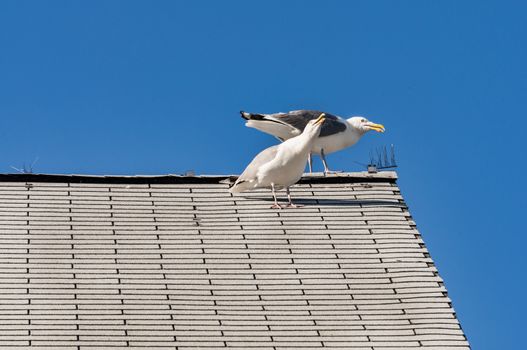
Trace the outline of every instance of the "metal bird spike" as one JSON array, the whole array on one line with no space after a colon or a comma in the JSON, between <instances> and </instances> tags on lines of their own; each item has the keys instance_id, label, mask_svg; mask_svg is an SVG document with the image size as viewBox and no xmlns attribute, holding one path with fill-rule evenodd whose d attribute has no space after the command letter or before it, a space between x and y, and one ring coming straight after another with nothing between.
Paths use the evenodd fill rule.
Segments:
<instances>
[{"instance_id":1,"label":"metal bird spike","mask_svg":"<svg viewBox=\"0 0 527 350\"><path fill-rule=\"evenodd\" d=\"M21 168L17 168L13 166L9 166L13 169L23 174L33 174L33 168L36 162L38 161L39 157L36 157L31 164L28 165L24 162Z\"/></svg>"},{"instance_id":2,"label":"metal bird spike","mask_svg":"<svg viewBox=\"0 0 527 350\"><path fill-rule=\"evenodd\" d=\"M395 155L395 147L392 143L390 146L390 150L389 152L386 146L384 146L375 148L375 150L370 150L370 165L375 167L377 169L381 169L396 168L397 166Z\"/></svg>"},{"instance_id":3,"label":"metal bird spike","mask_svg":"<svg viewBox=\"0 0 527 350\"><path fill-rule=\"evenodd\" d=\"M395 158L395 149L394 144L391 144L391 164L394 164L392 165L397 166Z\"/></svg>"}]
</instances>

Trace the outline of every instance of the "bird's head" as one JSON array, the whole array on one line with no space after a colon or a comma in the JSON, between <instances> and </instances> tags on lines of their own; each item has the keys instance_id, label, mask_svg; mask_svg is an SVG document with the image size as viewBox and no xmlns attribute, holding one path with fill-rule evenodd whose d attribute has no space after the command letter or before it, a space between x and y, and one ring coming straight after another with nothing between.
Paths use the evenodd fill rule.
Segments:
<instances>
[{"instance_id":1,"label":"bird's head","mask_svg":"<svg viewBox=\"0 0 527 350\"><path fill-rule=\"evenodd\" d=\"M320 133L323 124L325 120L325 114L321 113L318 118L310 120L307 124L303 132L304 133L312 137L317 137Z\"/></svg>"},{"instance_id":2,"label":"bird's head","mask_svg":"<svg viewBox=\"0 0 527 350\"><path fill-rule=\"evenodd\" d=\"M374 123L361 116L357 116L350 118L346 121L350 124L355 128L362 133L364 133L368 131L373 130L381 133L385 131L385 129L383 125Z\"/></svg>"}]
</instances>

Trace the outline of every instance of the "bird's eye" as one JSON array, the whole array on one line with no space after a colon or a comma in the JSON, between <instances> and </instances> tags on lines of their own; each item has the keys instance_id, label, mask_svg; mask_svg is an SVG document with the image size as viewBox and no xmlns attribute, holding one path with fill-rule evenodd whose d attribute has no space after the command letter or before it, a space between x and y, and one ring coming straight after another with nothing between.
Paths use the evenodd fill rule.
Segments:
<instances>
[{"instance_id":1,"label":"bird's eye","mask_svg":"<svg viewBox=\"0 0 527 350\"><path fill-rule=\"evenodd\" d=\"M361 119L362 124L363 123L366 122L366 119L362 118L364 119Z\"/></svg>"}]
</instances>

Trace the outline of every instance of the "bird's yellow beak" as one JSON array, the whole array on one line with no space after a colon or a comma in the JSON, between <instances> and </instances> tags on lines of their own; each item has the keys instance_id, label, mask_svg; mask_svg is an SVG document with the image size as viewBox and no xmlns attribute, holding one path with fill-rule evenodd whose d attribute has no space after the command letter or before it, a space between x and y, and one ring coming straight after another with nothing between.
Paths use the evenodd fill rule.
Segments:
<instances>
[{"instance_id":1,"label":"bird's yellow beak","mask_svg":"<svg viewBox=\"0 0 527 350\"><path fill-rule=\"evenodd\" d=\"M318 125L323 123L325 120L325 113L321 113L319 117L316 120L314 124L314 125Z\"/></svg>"},{"instance_id":2,"label":"bird's yellow beak","mask_svg":"<svg viewBox=\"0 0 527 350\"><path fill-rule=\"evenodd\" d=\"M384 126L382 124L368 123L367 126L372 130L383 133L385 130Z\"/></svg>"}]
</instances>

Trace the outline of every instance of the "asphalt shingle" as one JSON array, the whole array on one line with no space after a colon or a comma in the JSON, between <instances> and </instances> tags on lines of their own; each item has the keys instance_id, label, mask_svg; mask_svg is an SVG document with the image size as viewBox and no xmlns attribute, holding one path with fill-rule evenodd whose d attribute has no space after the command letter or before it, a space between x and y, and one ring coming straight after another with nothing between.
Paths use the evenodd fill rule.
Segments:
<instances>
[{"instance_id":1,"label":"asphalt shingle","mask_svg":"<svg viewBox=\"0 0 527 350\"><path fill-rule=\"evenodd\" d=\"M261 190L234 197L227 190L226 177L100 177L33 175L1 175L0 181L0 349L75 349L101 348L122 349L302 349L325 348L344 349L468 349L469 345L460 327L443 283L397 187L395 173L385 172L376 174L352 173L328 177L306 177L291 191L297 202L306 206L300 209L272 210L269 192Z\"/></svg>"}]
</instances>

